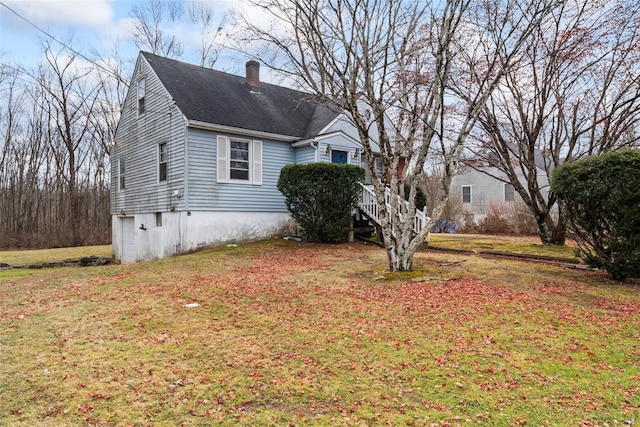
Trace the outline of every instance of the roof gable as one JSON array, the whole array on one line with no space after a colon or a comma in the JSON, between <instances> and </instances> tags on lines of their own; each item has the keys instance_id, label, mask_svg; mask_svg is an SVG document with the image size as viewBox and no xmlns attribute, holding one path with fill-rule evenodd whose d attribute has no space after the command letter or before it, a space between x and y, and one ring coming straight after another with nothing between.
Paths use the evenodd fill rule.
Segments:
<instances>
[{"instance_id":1,"label":"roof gable","mask_svg":"<svg viewBox=\"0 0 640 427\"><path fill-rule=\"evenodd\" d=\"M162 57L145 52L140 53L144 57L187 120L191 120L236 128L304 138L308 138L316 135L339 114L338 110L316 100L309 94L284 87L261 82L258 93L248 84L245 77L222 72Z\"/></svg>"}]
</instances>

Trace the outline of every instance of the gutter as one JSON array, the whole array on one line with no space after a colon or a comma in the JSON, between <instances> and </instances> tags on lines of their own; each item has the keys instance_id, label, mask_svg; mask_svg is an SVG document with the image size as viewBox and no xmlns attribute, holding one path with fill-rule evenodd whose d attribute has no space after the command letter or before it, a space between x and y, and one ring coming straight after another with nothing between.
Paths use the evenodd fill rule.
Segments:
<instances>
[{"instance_id":1,"label":"gutter","mask_svg":"<svg viewBox=\"0 0 640 427\"><path fill-rule=\"evenodd\" d=\"M268 132L239 128L231 126L213 124L195 120L190 120L186 123L188 127L192 128L215 131L218 132L236 134L246 136L291 142L298 141L299 137L287 135L276 134Z\"/></svg>"}]
</instances>

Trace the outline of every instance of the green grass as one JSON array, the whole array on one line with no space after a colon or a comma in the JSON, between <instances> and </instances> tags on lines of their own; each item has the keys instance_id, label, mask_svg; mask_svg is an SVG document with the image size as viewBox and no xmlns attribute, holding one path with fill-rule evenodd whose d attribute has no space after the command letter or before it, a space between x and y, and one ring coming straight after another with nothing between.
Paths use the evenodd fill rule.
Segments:
<instances>
[{"instance_id":1,"label":"green grass","mask_svg":"<svg viewBox=\"0 0 640 427\"><path fill-rule=\"evenodd\" d=\"M20 426L127 425L463 425L622 425L640 420L640 282L619 284L598 273L528 263L430 252L417 254L415 274L381 275L385 261L384 249L356 244L323 246L274 240L133 265L39 270L26 277L0 279L0 425Z\"/></svg>"}]
</instances>

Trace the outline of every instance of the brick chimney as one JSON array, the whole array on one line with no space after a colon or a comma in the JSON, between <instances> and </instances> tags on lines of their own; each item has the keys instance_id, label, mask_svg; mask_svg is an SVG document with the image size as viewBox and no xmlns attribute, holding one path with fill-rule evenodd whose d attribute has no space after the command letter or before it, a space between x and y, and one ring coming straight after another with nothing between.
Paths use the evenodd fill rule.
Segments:
<instances>
[{"instance_id":1,"label":"brick chimney","mask_svg":"<svg viewBox=\"0 0 640 427\"><path fill-rule=\"evenodd\" d=\"M251 60L246 63L246 80L252 89L257 89L260 85L260 79L259 72L260 64L256 60Z\"/></svg>"}]
</instances>

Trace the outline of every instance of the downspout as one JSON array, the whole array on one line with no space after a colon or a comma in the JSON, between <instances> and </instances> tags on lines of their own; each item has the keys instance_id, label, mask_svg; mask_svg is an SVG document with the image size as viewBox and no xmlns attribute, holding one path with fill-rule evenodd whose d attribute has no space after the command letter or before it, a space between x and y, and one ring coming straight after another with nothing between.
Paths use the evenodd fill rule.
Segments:
<instances>
[{"instance_id":1,"label":"downspout","mask_svg":"<svg viewBox=\"0 0 640 427\"><path fill-rule=\"evenodd\" d=\"M182 239L188 239L188 218L183 217L183 211L189 209L189 190L188 186L189 182L188 175L189 154L188 145L188 126L186 120L185 121L183 134L184 154L183 186L184 189L183 198L183 209L180 210L178 219L179 223L179 242L181 251L184 251L187 246L186 242ZM184 219L184 233L182 232L183 220ZM191 214L187 213L187 217Z\"/></svg>"}]
</instances>

